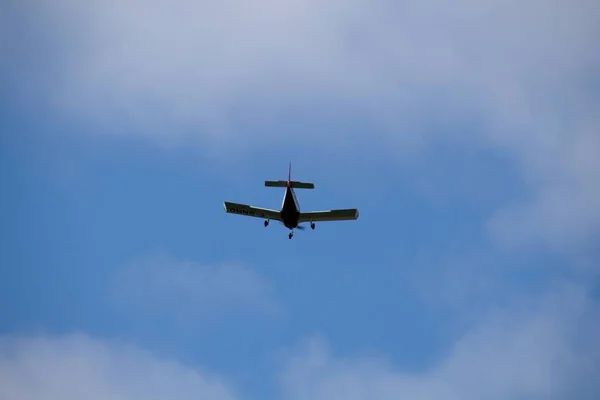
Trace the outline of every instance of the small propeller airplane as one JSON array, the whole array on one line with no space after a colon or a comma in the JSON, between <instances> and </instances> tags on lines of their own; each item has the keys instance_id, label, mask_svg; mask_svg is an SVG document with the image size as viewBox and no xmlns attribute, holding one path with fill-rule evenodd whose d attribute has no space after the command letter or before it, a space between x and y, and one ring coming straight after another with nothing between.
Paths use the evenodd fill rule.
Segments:
<instances>
[{"instance_id":1,"label":"small propeller airplane","mask_svg":"<svg viewBox=\"0 0 600 400\"><path fill-rule=\"evenodd\" d=\"M359 213L357 209L339 209L320 211L301 212L297 198L294 189L314 189L314 184L310 182L291 181L291 162L288 169L288 177L287 181L283 180L273 181L265 181L265 187L281 187L286 189L280 210L261 208L243 204L224 201L224 208L227 213L235 214L265 219L264 224L266 228L269 224L270 220L275 220L280 222L290 230L288 237L292 239L295 227L302 230L305 227L298 224L309 222L312 229L315 230L315 222L324 221L331 221L354 220L358 219Z\"/></svg>"}]
</instances>

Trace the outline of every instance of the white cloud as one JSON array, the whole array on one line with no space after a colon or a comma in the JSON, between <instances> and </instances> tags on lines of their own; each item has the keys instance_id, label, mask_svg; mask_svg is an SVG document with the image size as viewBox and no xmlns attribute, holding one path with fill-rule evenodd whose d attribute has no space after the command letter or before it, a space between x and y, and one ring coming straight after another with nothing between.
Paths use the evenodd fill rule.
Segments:
<instances>
[{"instance_id":1,"label":"white cloud","mask_svg":"<svg viewBox=\"0 0 600 400\"><path fill-rule=\"evenodd\" d=\"M597 340L600 330L598 305L579 287L567 286L543 298L517 299L506 307L498 308L466 334L427 372L401 371L385 359L371 356L335 357L321 338L314 338L285 357L285 367L277 373L281 391L278 397L283 400L396 399L468 400L473 399L564 399L593 400L600 394L600 386L596 378L600 370L600 346ZM250 397L250 393L240 393L230 381L193 366L183 365L174 360L162 359L147 351L116 341L93 338L83 334L68 335L0 336L0 398L10 400L78 399L83 398L139 399L196 398L216 400L230 400Z\"/></svg>"},{"instance_id":2,"label":"white cloud","mask_svg":"<svg viewBox=\"0 0 600 400\"><path fill-rule=\"evenodd\" d=\"M451 350L427 372L400 371L384 359L374 357L336 358L321 339L314 339L298 350L296 356L291 358L282 376L285 398L290 400L381 399L434 399L438 400L501 399L595 399L600 393L600 386L595 378L599 374L600 350L597 338L600 333L597 306L578 288L571 287L543 299L534 301L519 301L506 308L499 308L457 341Z\"/></svg>"},{"instance_id":3,"label":"white cloud","mask_svg":"<svg viewBox=\"0 0 600 400\"><path fill-rule=\"evenodd\" d=\"M458 141L468 146L493 147L514 157L530 190L523 202L502 208L490 219L490 234L502 245L540 244L569 247L600 229L600 158L598 152L600 129L600 96L593 84L597 81L600 59L596 41L600 34L600 3L586 0L472 1L444 2L439 0L394 2L365 0L302 0L244 2L237 0L191 2L176 0L80 2L61 0L48 7L24 2L19 6L29 24L49 46L42 55L48 56L35 78L20 82L34 97L52 101L73 118L91 119L109 131L122 131L171 143L200 143L209 151L225 146L229 149L261 150L295 140L304 145L317 137L321 143L357 143L339 128L310 129L299 134L271 130L271 122L302 109L301 121L362 116L375 124L358 140L386 145L395 144L398 151L439 140ZM462 132L463 120L480 122L481 131ZM432 120L440 129L429 129Z\"/></svg>"},{"instance_id":4,"label":"white cloud","mask_svg":"<svg viewBox=\"0 0 600 400\"><path fill-rule=\"evenodd\" d=\"M240 398L228 382L203 371L168 360L159 359L150 353L121 343L96 339L80 334L60 336L13 337L9 336L0 337L0 397L4 400L41 400L60 399L64 400L99 399L131 400L136 399L193 399L232 400Z\"/></svg>"},{"instance_id":5,"label":"white cloud","mask_svg":"<svg viewBox=\"0 0 600 400\"><path fill-rule=\"evenodd\" d=\"M382 111L392 112L401 121L416 111L426 112L431 119L430 107L447 116L461 111L478 114L486 108L498 123L508 116L509 125L532 117L528 104L538 108L553 102L557 90L568 89L585 67L599 60L595 52L586 52L595 45L594 26L599 10L590 2L539 1L479 2L464 0L451 4L437 0L396 4L383 1L291 0L280 2L262 0L249 5L238 0L193 2L156 0L148 1L133 0L90 3L61 0L50 9L43 6L23 9L33 23L43 23L54 49L57 84L52 94L74 111L86 111L111 117L127 115L151 122L168 120L180 128L213 119L216 115L229 116L232 108L252 109L262 105L262 114L274 115L303 100L323 106L330 101L338 107L357 102L363 110L372 111L380 118ZM519 141L518 131L508 135L509 140ZM208 134L207 130L195 129L198 135ZM173 136L180 134L171 130L163 134ZM499 132L502 141L508 136Z\"/></svg>"},{"instance_id":6,"label":"white cloud","mask_svg":"<svg viewBox=\"0 0 600 400\"><path fill-rule=\"evenodd\" d=\"M113 282L112 293L117 304L127 310L135 310L136 314L143 311L150 312L154 315L161 314L180 320L195 320L200 316L216 315L243 310L264 313L278 313L282 309L274 297L269 283L251 269L239 264L222 264L218 266L206 266L196 262L184 260L176 260L163 255L156 254L130 262L117 272Z\"/></svg>"}]
</instances>

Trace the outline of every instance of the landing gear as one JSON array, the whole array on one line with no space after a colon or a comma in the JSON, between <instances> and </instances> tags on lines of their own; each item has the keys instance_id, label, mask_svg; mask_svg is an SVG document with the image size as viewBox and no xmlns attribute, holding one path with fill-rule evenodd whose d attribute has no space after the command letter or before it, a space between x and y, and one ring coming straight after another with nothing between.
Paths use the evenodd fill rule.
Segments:
<instances>
[{"instance_id":1,"label":"landing gear","mask_svg":"<svg viewBox=\"0 0 600 400\"><path fill-rule=\"evenodd\" d=\"M293 238L293 232L291 232L288 234L288 238L291 239Z\"/></svg>"},{"instance_id":2,"label":"landing gear","mask_svg":"<svg viewBox=\"0 0 600 400\"><path fill-rule=\"evenodd\" d=\"M264 223L264 227L267 227L269 223L269 220L265 220Z\"/></svg>"},{"instance_id":3,"label":"landing gear","mask_svg":"<svg viewBox=\"0 0 600 400\"><path fill-rule=\"evenodd\" d=\"M311 229L315 230L313 229L315 229L315 224L316 223L312 222L310 224Z\"/></svg>"}]
</instances>

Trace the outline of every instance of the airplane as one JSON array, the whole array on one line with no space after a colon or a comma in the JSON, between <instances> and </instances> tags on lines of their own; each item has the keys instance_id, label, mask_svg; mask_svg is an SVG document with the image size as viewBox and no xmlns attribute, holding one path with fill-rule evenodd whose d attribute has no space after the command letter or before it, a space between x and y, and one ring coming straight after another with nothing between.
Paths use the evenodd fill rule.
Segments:
<instances>
[{"instance_id":1,"label":"airplane","mask_svg":"<svg viewBox=\"0 0 600 400\"><path fill-rule=\"evenodd\" d=\"M297 198L294 189L314 189L314 183L308 182L295 181L291 180L291 162L288 169L288 179L275 181L265 180L265 187L278 187L285 188L285 192L280 210L261 208L243 204L224 201L224 208L227 213L259 218L265 219L264 224L264 228L269 225L270 220L278 221L290 230L288 235L289 239L293 239L295 227L303 231L304 227L298 224L309 222L311 229L315 230L315 222L328 221L357 220L359 216L359 209L337 209L321 211L317 211L301 212Z\"/></svg>"}]
</instances>

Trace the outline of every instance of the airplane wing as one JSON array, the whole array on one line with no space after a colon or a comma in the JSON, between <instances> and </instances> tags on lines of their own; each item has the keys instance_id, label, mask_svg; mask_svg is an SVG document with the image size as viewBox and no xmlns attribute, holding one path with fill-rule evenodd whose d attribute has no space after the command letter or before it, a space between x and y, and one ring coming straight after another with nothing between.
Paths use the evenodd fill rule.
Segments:
<instances>
[{"instance_id":1,"label":"airplane wing","mask_svg":"<svg viewBox=\"0 0 600 400\"><path fill-rule=\"evenodd\" d=\"M227 213L242 215L252 217L281 221L281 217L279 211L271 209L262 208L254 207L249 205L237 203L229 202L225 201L224 204L224 208Z\"/></svg>"},{"instance_id":2,"label":"airplane wing","mask_svg":"<svg viewBox=\"0 0 600 400\"><path fill-rule=\"evenodd\" d=\"M354 220L358 219L359 215L359 211L356 209L337 209L333 210L304 212L301 212L299 218L299 222L306 222L331 221Z\"/></svg>"}]
</instances>

